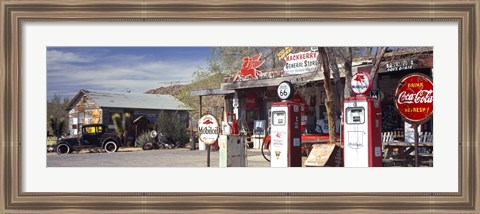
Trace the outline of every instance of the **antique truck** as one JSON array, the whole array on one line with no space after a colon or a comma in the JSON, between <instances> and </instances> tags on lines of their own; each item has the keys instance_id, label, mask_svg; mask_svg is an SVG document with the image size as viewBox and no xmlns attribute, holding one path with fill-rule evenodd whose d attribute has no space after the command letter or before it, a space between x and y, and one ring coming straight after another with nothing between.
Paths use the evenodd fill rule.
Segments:
<instances>
[{"instance_id":1,"label":"antique truck","mask_svg":"<svg viewBox=\"0 0 480 214\"><path fill-rule=\"evenodd\" d=\"M114 133L107 133L107 126L103 124L88 124L82 126L82 133L73 137L63 138L58 139L56 147L56 151L58 155L71 153L74 151L78 151L82 149L97 148L102 148L108 153L112 153L117 151L121 145L120 140Z\"/></svg>"}]
</instances>

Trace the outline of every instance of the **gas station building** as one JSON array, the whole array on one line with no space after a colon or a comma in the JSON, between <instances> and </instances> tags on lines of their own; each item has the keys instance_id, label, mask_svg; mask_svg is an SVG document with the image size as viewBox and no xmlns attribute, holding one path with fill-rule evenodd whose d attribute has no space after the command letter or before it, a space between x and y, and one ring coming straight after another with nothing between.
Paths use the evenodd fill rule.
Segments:
<instances>
[{"instance_id":1,"label":"gas station building","mask_svg":"<svg viewBox=\"0 0 480 214\"><path fill-rule=\"evenodd\" d=\"M295 93L291 100L298 103L303 103L301 121L303 133L328 133L328 124L325 103L326 94L323 81L324 77L321 66L320 68L298 74L284 72L287 66L269 69L258 69L262 72L255 78L235 74L225 77L220 89L203 90L191 92L192 96L224 95L223 117L219 120L229 121L228 115L236 114L238 130L246 131L248 136L252 136L250 142L254 148L260 148L271 118L271 108L273 103L283 101L278 97L277 90L279 84L285 81L291 82L295 87ZM381 124L382 140L384 140L384 133L390 134L390 141L407 142L407 137L413 139L413 129L410 125L405 123L395 106L395 91L401 78L412 73L418 73L423 74L433 79L433 48L425 47L403 52L389 52L384 55L378 73L373 81L373 91L365 96L377 98L381 108ZM358 72L365 72L369 73L373 65L371 60L353 60L352 72L353 76ZM343 105L334 93L334 108L336 119L335 123L336 133L340 133L341 121L340 117L343 112ZM433 132L432 120L430 120L419 127L422 132ZM345 69L339 65L340 78L345 88L350 86L345 86ZM335 87L332 77L332 88ZM291 68L296 69L295 64ZM316 57L311 59L317 61ZM407 131L406 127L412 129Z\"/></svg>"},{"instance_id":2,"label":"gas station building","mask_svg":"<svg viewBox=\"0 0 480 214\"><path fill-rule=\"evenodd\" d=\"M239 129L245 126L249 134L253 134L254 124L256 120L266 121L268 127L268 116L272 103L281 101L277 95L277 86L283 81L287 80L295 85L295 89L298 93L291 100L304 103L305 108L302 120L308 132L321 131L328 134L328 127L326 119L325 97L326 95L323 83L323 72L310 72L297 75L282 75L283 67L282 68L267 70L262 70L264 78L241 80L237 80L232 76L225 77L224 82L221 86L221 91L229 91L224 95L225 99L224 111L231 114L233 111L232 103L236 93L239 100L238 115ZM395 108L394 103L395 91L400 79L406 75L412 73L421 73L431 77L433 76L433 48L426 48L416 52L394 53L386 53L382 62L376 79L377 91L371 95L380 99L382 112L382 132L393 132L400 138L403 134L405 124ZM352 73L354 74L359 71L364 71L369 72L372 66L371 62L353 62ZM334 108L337 116L336 127L338 133L342 105L334 94ZM423 125L422 130L432 132L432 119ZM344 71L343 67L339 67L342 81L344 81ZM321 130L317 127L320 126Z\"/></svg>"}]
</instances>

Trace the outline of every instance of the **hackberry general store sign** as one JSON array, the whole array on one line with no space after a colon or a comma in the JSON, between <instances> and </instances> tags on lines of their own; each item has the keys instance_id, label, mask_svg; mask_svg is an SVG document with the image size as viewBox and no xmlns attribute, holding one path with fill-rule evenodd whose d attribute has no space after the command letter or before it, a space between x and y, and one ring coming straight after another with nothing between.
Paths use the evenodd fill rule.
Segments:
<instances>
[{"instance_id":1,"label":"hackberry general store sign","mask_svg":"<svg viewBox=\"0 0 480 214\"><path fill-rule=\"evenodd\" d=\"M404 119L408 122L414 124L420 124L424 122L429 119L433 112L433 85L432 81L428 76L418 73L414 73L406 76L401 79L395 93L395 103L396 107Z\"/></svg>"},{"instance_id":2,"label":"hackberry general store sign","mask_svg":"<svg viewBox=\"0 0 480 214\"><path fill-rule=\"evenodd\" d=\"M200 118L198 122L198 126L199 140L203 143L207 145L211 145L211 144L215 143L218 138L219 134L219 125L217 120L213 115L209 114L205 114Z\"/></svg>"},{"instance_id":3,"label":"hackberry general store sign","mask_svg":"<svg viewBox=\"0 0 480 214\"><path fill-rule=\"evenodd\" d=\"M304 73L317 71L318 63L318 58L317 60L318 52L314 51L307 51L309 52L305 52L291 53L284 57L285 61L284 72L287 75L303 74Z\"/></svg>"}]
</instances>

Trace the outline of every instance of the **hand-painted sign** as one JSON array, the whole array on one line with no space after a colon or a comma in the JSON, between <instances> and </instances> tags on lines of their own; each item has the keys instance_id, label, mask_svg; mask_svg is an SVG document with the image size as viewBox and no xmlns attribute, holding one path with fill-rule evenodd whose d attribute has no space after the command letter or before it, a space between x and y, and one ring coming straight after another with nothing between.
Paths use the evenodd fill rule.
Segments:
<instances>
[{"instance_id":1,"label":"hand-painted sign","mask_svg":"<svg viewBox=\"0 0 480 214\"><path fill-rule=\"evenodd\" d=\"M213 115L209 114L206 114L200 118L198 122L198 126L199 140L205 144L208 145L215 143L218 138L219 134L219 125L217 120Z\"/></svg>"},{"instance_id":2,"label":"hand-painted sign","mask_svg":"<svg viewBox=\"0 0 480 214\"><path fill-rule=\"evenodd\" d=\"M372 79L368 72L356 72L352 77L351 83L350 85L353 92L358 95L360 94L365 95L369 93L371 91L372 87Z\"/></svg>"},{"instance_id":3,"label":"hand-painted sign","mask_svg":"<svg viewBox=\"0 0 480 214\"><path fill-rule=\"evenodd\" d=\"M292 47L286 47L280 51L277 55L277 56L280 61L284 59L293 49Z\"/></svg>"},{"instance_id":4,"label":"hand-painted sign","mask_svg":"<svg viewBox=\"0 0 480 214\"><path fill-rule=\"evenodd\" d=\"M245 57L243 58L243 62L241 70L237 72L237 76L240 77L250 77L253 79L258 79L258 75L262 75L261 71L257 70L257 68L261 66L264 62L264 60L260 60L262 53L258 53L260 54L257 54L252 57Z\"/></svg>"},{"instance_id":5,"label":"hand-painted sign","mask_svg":"<svg viewBox=\"0 0 480 214\"><path fill-rule=\"evenodd\" d=\"M285 58L284 74L289 75L302 74L304 73L317 71L318 66L318 62L317 55L318 57L318 52L313 51L309 51L307 52L289 53Z\"/></svg>"},{"instance_id":6,"label":"hand-painted sign","mask_svg":"<svg viewBox=\"0 0 480 214\"><path fill-rule=\"evenodd\" d=\"M395 103L396 107L404 119L408 122L414 124L420 124L424 122L429 119L433 112L433 84L429 77L423 74L416 73L408 75L401 79L395 93Z\"/></svg>"},{"instance_id":7,"label":"hand-painted sign","mask_svg":"<svg viewBox=\"0 0 480 214\"><path fill-rule=\"evenodd\" d=\"M388 72L399 71L404 70L415 69L413 68L418 67L414 62L414 60L401 60L403 61L389 62L385 65L385 71Z\"/></svg>"}]
</instances>

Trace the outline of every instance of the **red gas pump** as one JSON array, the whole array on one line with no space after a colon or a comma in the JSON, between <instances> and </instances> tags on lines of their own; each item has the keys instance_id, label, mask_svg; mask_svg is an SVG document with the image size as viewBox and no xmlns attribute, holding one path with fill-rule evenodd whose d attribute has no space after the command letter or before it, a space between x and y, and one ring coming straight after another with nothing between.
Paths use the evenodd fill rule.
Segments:
<instances>
[{"instance_id":1,"label":"red gas pump","mask_svg":"<svg viewBox=\"0 0 480 214\"><path fill-rule=\"evenodd\" d=\"M345 98L343 111L344 111L344 166L347 167L381 167L382 165L381 118L381 106L379 100L368 96L372 86L372 80L369 74L365 72L357 72L352 78L351 89L357 95L353 97Z\"/></svg>"},{"instance_id":2,"label":"red gas pump","mask_svg":"<svg viewBox=\"0 0 480 214\"><path fill-rule=\"evenodd\" d=\"M271 119L271 167L302 167L301 144L301 132L300 128L301 122L301 104L296 102L286 101L290 99L293 92L293 85L289 82L284 81L278 87L277 92L280 98L285 101L281 102L272 103L271 114L272 114Z\"/></svg>"}]
</instances>

